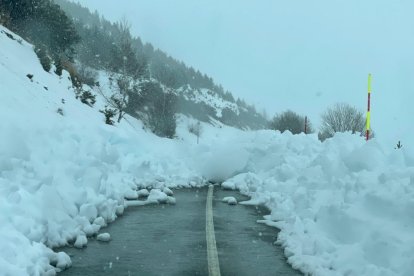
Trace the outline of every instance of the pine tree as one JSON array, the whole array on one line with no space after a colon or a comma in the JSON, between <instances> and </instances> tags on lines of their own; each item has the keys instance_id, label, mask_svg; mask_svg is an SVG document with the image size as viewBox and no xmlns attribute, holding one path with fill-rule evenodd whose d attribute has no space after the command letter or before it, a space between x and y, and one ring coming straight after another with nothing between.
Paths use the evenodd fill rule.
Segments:
<instances>
[{"instance_id":1,"label":"pine tree","mask_svg":"<svg viewBox=\"0 0 414 276\"><path fill-rule=\"evenodd\" d=\"M27 40L38 46L42 45L46 47L47 51L54 60L64 57L72 61L74 50L74 46L80 39L74 27L73 23L60 8L60 7L49 0L2 0L1 5L2 13L8 14L9 18L7 27L14 31Z\"/></svg>"}]
</instances>

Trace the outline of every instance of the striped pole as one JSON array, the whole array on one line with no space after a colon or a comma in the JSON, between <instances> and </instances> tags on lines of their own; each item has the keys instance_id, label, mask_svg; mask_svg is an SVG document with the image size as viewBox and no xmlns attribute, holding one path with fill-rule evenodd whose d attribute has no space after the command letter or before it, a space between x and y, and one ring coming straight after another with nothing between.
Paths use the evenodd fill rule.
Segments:
<instances>
[{"instance_id":1,"label":"striped pole","mask_svg":"<svg viewBox=\"0 0 414 276\"><path fill-rule=\"evenodd\" d=\"M366 138L367 142L369 140L370 124L371 116L370 111L371 93L371 86L372 76L370 73L368 76L368 106L367 110L366 125Z\"/></svg>"}]
</instances>

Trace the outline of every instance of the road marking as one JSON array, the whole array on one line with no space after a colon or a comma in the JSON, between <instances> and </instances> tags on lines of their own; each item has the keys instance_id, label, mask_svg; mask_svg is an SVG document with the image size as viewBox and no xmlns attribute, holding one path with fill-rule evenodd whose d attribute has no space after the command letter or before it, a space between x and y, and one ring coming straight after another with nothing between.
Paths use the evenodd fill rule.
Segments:
<instances>
[{"instance_id":1,"label":"road marking","mask_svg":"<svg viewBox=\"0 0 414 276\"><path fill-rule=\"evenodd\" d=\"M217 251L214 227L213 217L212 202L214 187L213 185L209 185L207 197L206 208L206 230L207 252L208 266L209 276L220 276L220 271L218 255Z\"/></svg>"}]
</instances>

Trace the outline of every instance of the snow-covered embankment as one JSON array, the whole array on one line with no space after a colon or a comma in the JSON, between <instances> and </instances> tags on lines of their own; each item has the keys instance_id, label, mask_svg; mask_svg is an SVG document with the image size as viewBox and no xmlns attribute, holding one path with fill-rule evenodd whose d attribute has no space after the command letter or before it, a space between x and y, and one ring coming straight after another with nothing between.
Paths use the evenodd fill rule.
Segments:
<instances>
[{"instance_id":1,"label":"snow-covered embankment","mask_svg":"<svg viewBox=\"0 0 414 276\"><path fill-rule=\"evenodd\" d=\"M142 130L140 123L130 118L115 127L104 124L104 117L99 111L106 103L98 94L96 106L92 108L76 100L67 72L61 77L43 70L33 50L32 46L8 30L0 26L0 219L0 259L1 275L54 275L56 270L70 266L70 258L64 253L55 253L47 247L63 246L69 242L81 247L87 243L87 236L97 233L101 227L121 215L125 206L124 196L136 193L137 188L149 186L160 188L168 185L179 186L201 185L201 179L188 169L179 158L171 158L180 154L175 147L177 142L158 138Z\"/></svg>"},{"instance_id":2,"label":"snow-covered embankment","mask_svg":"<svg viewBox=\"0 0 414 276\"><path fill-rule=\"evenodd\" d=\"M348 134L340 134L324 143L320 143L315 136L311 140L309 136L288 134L278 135L267 132L255 135L255 143L244 147L249 152L246 173L239 174L223 183L224 188L236 189L253 197L251 203L265 204L273 211L266 219L266 223L281 229L277 240L284 248L289 262L296 268L313 275L407 275L414 275L414 156L407 150L384 149L375 139L366 143L362 138Z\"/></svg>"}]
</instances>

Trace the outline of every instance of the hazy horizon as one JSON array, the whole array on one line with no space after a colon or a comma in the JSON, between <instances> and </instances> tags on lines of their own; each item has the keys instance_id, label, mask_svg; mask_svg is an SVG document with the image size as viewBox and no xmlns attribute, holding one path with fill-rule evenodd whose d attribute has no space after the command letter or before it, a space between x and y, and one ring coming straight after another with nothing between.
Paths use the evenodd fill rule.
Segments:
<instances>
[{"instance_id":1,"label":"hazy horizon","mask_svg":"<svg viewBox=\"0 0 414 276\"><path fill-rule=\"evenodd\" d=\"M256 105L259 112L265 107L269 115L289 109L308 116L318 126L319 115L330 105L337 102L348 102L362 110L366 110L367 73L373 73L372 125L374 129L382 129L384 125L394 124L401 134L407 130L408 121L402 117L409 116L414 87L410 80L414 72L414 40L412 27L414 22L411 14L414 4L408 1L380 2L371 0L362 2L357 0L345 1L336 0L328 1L253 1L183 0L171 2L162 0L146 1L133 1L123 0L103 3L98 0L84 0L80 3L99 12L109 20L116 21L125 16L131 22L133 34L178 59L208 75L237 97L241 97Z\"/></svg>"}]
</instances>

